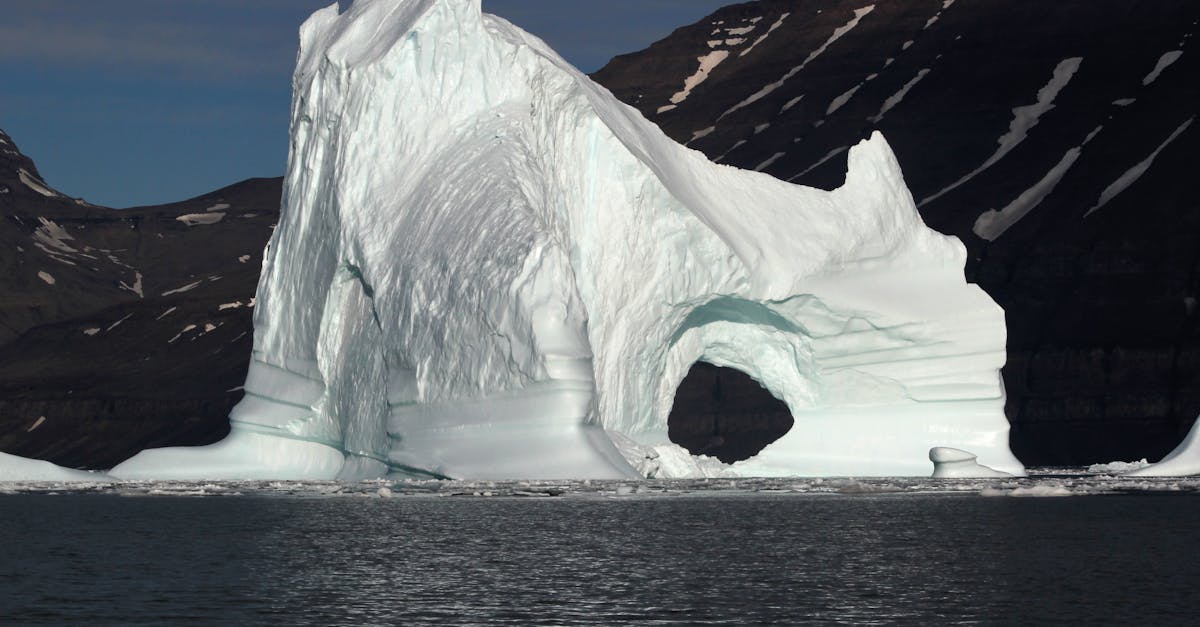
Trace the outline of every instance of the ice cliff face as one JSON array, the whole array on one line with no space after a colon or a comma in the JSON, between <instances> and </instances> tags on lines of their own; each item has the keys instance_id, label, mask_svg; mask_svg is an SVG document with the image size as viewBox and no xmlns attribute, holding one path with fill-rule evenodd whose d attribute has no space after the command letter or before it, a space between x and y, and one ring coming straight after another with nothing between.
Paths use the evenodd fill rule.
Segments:
<instances>
[{"instance_id":1,"label":"ice cliff face","mask_svg":"<svg viewBox=\"0 0 1200 627\"><path fill-rule=\"evenodd\" d=\"M1020 474L1022 467L1009 451L999 370L1005 359L1003 311L964 278L962 244L924 227L887 143L878 134L850 149L847 182L831 192L787 184L764 174L718 165L665 137L655 126L571 67L540 41L501 19L481 13L478 0L359 0L342 16L335 5L315 13L301 29L283 216L268 247L257 297L254 357L229 439L211 447L147 451L112 470L117 477L365 477L400 472L438 476L511 478L631 476L633 469L608 434L617 431L646 446L664 445L674 389L697 359L743 370L790 406L796 426L760 454L729 469L740 474L927 475L933 445L966 449L991 468Z\"/></svg>"}]
</instances>

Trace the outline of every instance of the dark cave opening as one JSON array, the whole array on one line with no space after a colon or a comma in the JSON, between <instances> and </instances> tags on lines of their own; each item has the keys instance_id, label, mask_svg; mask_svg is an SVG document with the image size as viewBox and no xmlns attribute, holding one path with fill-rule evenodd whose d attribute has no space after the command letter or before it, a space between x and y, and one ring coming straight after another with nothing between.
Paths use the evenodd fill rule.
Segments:
<instances>
[{"instance_id":1,"label":"dark cave opening","mask_svg":"<svg viewBox=\"0 0 1200 627\"><path fill-rule=\"evenodd\" d=\"M668 436L671 441L685 448L694 455L708 455L729 463L748 459L788 432L795 422L786 404L774 396L748 375L736 369L717 366L703 362L695 362L677 389L668 420Z\"/></svg>"}]
</instances>

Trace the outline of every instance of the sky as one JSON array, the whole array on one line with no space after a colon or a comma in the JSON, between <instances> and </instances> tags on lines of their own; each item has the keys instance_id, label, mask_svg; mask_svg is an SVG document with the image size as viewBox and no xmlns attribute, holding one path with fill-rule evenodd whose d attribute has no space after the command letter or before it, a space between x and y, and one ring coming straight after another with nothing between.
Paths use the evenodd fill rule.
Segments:
<instances>
[{"instance_id":1,"label":"sky","mask_svg":"<svg viewBox=\"0 0 1200 627\"><path fill-rule=\"evenodd\" d=\"M200 195L246 178L280 176L285 172L291 73L295 59L298 27L310 13L334 0L39 0L5 3L0 28L0 125L35 162L48 183L63 193L101 205L123 207L172 202ZM482 0L485 11L500 15L544 39L576 67L588 72L601 68L612 56L645 48L678 27L695 22L731 0Z\"/></svg>"}]
</instances>

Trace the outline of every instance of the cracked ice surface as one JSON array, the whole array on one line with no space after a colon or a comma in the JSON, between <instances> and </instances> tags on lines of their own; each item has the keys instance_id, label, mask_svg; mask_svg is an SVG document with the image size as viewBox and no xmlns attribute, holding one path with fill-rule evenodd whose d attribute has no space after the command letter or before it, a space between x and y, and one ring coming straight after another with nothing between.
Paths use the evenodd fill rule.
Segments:
<instances>
[{"instance_id":1,"label":"cracked ice surface","mask_svg":"<svg viewBox=\"0 0 1200 627\"><path fill-rule=\"evenodd\" d=\"M696 360L743 370L791 407L796 426L757 456L722 471L734 475L929 475L928 449L941 445L970 451L990 468L1021 475L1023 467L1010 453L999 370L1005 359L1003 311L979 289L963 280L964 247L923 226L891 150L879 133L849 150L847 183L832 192L792 185L766 175L711 164L702 154L680 146L527 33L480 10L478 0L359 0L340 16L336 5L317 12L301 28L283 216L269 244L257 296L253 360L229 438L209 448L148 450L111 471L117 477L360 479L392 474L437 478L635 478L650 459L659 474L711 473L667 441L667 419L677 385ZM619 451L610 432L637 444Z\"/></svg>"}]
</instances>

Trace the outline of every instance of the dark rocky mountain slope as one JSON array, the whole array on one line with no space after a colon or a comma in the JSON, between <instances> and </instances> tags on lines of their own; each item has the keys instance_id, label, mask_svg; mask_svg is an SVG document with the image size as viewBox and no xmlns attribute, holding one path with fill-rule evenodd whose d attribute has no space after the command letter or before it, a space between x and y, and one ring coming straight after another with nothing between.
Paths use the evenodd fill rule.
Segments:
<instances>
[{"instance_id":1,"label":"dark rocky mountain slope","mask_svg":"<svg viewBox=\"0 0 1200 627\"><path fill-rule=\"evenodd\" d=\"M0 264L6 271L0 274L0 450L79 467L109 467L147 446L212 442L227 432L227 412L239 399L252 343L251 314L263 248L278 217L280 179L252 179L199 197L170 205L114 210L66 197L49 186L9 136L0 131Z\"/></svg>"},{"instance_id":2,"label":"dark rocky mountain slope","mask_svg":"<svg viewBox=\"0 0 1200 627\"><path fill-rule=\"evenodd\" d=\"M1162 456L1176 444L1200 411L1200 202L1191 187L1197 169L1193 149L1200 137L1200 50L1195 39L1200 3L1189 0L765 0L729 6L638 53L617 57L594 76L677 139L723 163L760 170L786 180L828 189L842 184L846 148L878 128L891 143L928 225L962 239L971 254L967 273L1005 307L1009 329L1009 362L1004 371L1014 452L1028 464L1073 464Z\"/></svg>"},{"instance_id":3,"label":"dark rocky mountain slope","mask_svg":"<svg viewBox=\"0 0 1200 627\"><path fill-rule=\"evenodd\" d=\"M593 76L678 139L722 162L829 189L842 183L846 147L879 128L892 144L928 225L961 238L969 250L968 278L981 284L1007 310L1010 354L1005 371L1013 449L1027 465L1074 464L1161 456L1177 442L1200 411L1200 205L1188 186L1196 170L1190 148L1199 138L1196 27L1200 4L1189 0L762 0L727 7L640 52L618 57ZM238 400L251 345L251 306L264 246L277 219L281 179L252 179L182 203L117 211L65 197L51 188L8 136L0 135L0 277L0 450L81 467L107 467L148 446L213 442L226 432L228 410ZM727 434L723 456L741 457L757 449L739 438L786 431L792 418L749 391L750 379L701 367L688 376L698 388L680 391L674 412L703 418L672 431L701 449L713 446L715 428L740 412L753 419L742 433Z\"/></svg>"}]
</instances>

